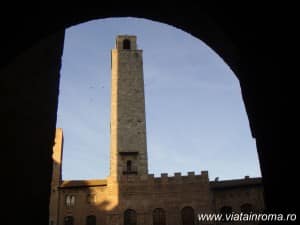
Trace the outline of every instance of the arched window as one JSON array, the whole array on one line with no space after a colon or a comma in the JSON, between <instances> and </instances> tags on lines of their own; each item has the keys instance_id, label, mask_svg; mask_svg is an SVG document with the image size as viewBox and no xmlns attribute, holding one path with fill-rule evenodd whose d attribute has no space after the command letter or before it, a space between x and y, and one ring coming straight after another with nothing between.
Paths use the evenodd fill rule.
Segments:
<instances>
[{"instance_id":1,"label":"arched window","mask_svg":"<svg viewBox=\"0 0 300 225\"><path fill-rule=\"evenodd\" d=\"M226 215L228 215L232 213L232 207L230 206L224 206L220 209L220 213L222 214L222 221L225 222L229 222L229 218L226 218Z\"/></svg>"},{"instance_id":2,"label":"arched window","mask_svg":"<svg viewBox=\"0 0 300 225\"><path fill-rule=\"evenodd\" d=\"M87 203L90 204L95 204L96 202L96 194L90 193L92 194L88 194L87 197Z\"/></svg>"},{"instance_id":3,"label":"arched window","mask_svg":"<svg viewBox=\"0 0 300 225\"><path fill-rule=\"evenodd\" d=\"M245 213L249 213L253 212L253 208L252 204L246 203L242 205L241 204L240 210L241 208L241 212Z\"/></svg>"},{"instance_id":4,"label":"arched window","mask_svg":"<svg viewBox=\"0 0 300 225\"><path fill-rule=\"evenodd\" d=\"M123 49L130 49L131 48L130 43L131 45L130 40L126 39L124 40L123 41Z\"/></svg>"},{"instance_id":5,"label":"arched window","mask_svg":"<svg viewBox=\"0 0 300 225\"><path fill-rule=\"evenodd\" d=\"M64 225L73 225L74 224L74 220L73 216L67 216L65 217L64 218Z\"/></svg>"},{"instance_id":6,"label":"arched window","mask_svg":"<svg viewBox=\"0 0 300 225\"><path fill-rule=\"evenodd\" d=\"M75 196L73 195L66 195L65 198L65 204L67 208L73 208L75 205Z\"/></svg>"},{"instance_id":7,"label":"arched window","mask_svg":"<svg viewBox=\"0 0 300 225\"><path fill-rule=\"evenodd\" d=\"M124 225L137 225L137 216L135 210L131 209L127 209L124 213Z\"/></svg>"},{"instance_id":8,"label":"arched window","mask_svg":"<svg viewBox=\"0 0 300 225\"><path fill-rule=\"evenodd\" d=\"M164 210L160 208L156 208L153 212L153 225L166 225L166 219L165 212Z\"/></svg>"},{"instance_id":9,"label":"arched window","mask_svg":"<svg viewBox=\"0 0 300 225\"><path fill-rule=\"evenodd\" d=\"M181 210L182 224L183 225L194 225L195 223L194 211L192 207L185 207Z\"/></svg>"},{"instance_id":10,"label":"arched window","mask_svg":"<svg viewBox=\"0 0 300 225\"><path fill-rule=\"evenodd\" d=\"M132 170L132 161L130 160L128 160L126 164L127 172L131 172Z\"/></svg>"},{"instance_id":11,"label":"arched window","mask_svg":"<svg viewBox=\"0 0 300 225\"><path fill-rule=\"evenodd\" d=\"M90 215L86 217L86 225L96 225L96 216L92 215Z\"/></svg>"}]
</instances>

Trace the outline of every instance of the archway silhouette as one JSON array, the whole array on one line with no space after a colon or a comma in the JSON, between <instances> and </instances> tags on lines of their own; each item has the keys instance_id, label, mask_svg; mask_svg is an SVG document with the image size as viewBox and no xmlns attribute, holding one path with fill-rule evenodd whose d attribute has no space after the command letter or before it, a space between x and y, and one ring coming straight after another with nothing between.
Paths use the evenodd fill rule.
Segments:
<instances>
[{"instance_id":1,"label":"archway silhouette","mask_svg":"<svg viewBox=\"0 0 300 225\"><path fill-rule=\"evenodd\" d=\"M5 152L3 157L12 159L18 172L18 178L20 183L28 184L22 189L20 200L39 206L41 213L32 216L29 209L24 209L21 216L22 222L35 220L38 224L44 224L48 222L48 215L49 195L51 176L51 152L55 130L60 62L63 43L63 29L73 25L93 19L123 16L141 17L166 23L182 29L200 39L217 52L231 68L240 80L243 97L249 119L252 134L256 139L264 186L267 209L278 212L291 212L294 208L292 196L296 193L291 190L284 196L280 195L285 188L284 184L278 184L277 178L285 176L287 181L295 175L292 163L286 164L289 160L294 158L293 150L286 150L285 154L281 154L279 140L275 134L279 134L279 121L277 78L278 71L273 66L273 56L275 39L270 38L268 43L260 40L268 39L263 34L269 36L275 34L268 24L268 32L263 29L266 24L263 16L257 13L255 18L245 12L237 15L239 22L229 15L234 15L234 11L227 8L226 13L217 9L212 10L204 8L195 10L191 6L187 10L181 9L182 14L188 13L188 17L180 17L177 12L162 13L167 9L146 10L125 8L112 10L98 9L83 9L73 10L72 14L61 16L54 14L31 14L31 17L23 17L19 20L21 29L11 32L3 43L12 43L19 38L23 38L16 45L10 45L9 51L2 50L6 60L1 61L4 87L10 87L8 94L5 99L18 105L19 109L15 109L13 104L8 104L2 117L4 126L9 128L6 132L8 139L10 131L20 137L16 146L16 151ZM265 76L270 73L273 75L271 79ZM253 24L251 32L246 29ZM12 156L10 152L17 152L16 156ZM242 20L245 26L239 26ZM35 186L42 187L36 191ZM276 185L280 190L274 189ZM15 124L8 122L13 120ZM27 76L22 77L25 72ZM291 172L287 175L285 171ZM247 18L252 18L251 22Z\"/></svg>"}]
</instances>

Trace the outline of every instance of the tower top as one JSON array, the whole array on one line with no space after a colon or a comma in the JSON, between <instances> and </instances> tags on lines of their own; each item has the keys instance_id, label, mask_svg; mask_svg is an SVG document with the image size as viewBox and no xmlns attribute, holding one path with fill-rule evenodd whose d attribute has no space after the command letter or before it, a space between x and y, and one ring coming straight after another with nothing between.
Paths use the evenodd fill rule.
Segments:
<instances>
[{"instance_id":1,"label":"tower top","mask_svg":"<svg viewBox=\"0 0 300 225\"><path fill-rule=\"evenodd\" d=\"M137 39L135 35L118 35L116 38L116 48L119 50L137 50L137 48L136 39Z\"/></svg>"}]
</instances>

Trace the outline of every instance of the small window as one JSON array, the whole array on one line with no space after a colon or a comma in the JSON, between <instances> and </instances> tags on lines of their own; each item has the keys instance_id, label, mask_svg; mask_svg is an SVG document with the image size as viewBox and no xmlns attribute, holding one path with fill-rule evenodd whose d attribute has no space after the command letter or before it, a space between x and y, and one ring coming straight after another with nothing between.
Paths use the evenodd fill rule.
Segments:
<instances>
[{"instance_id":1,"label":"small window","mask_svg":"<svg viewBox=\"0 0 300 225\"><path fill-rule=\"evenodd\" d=\"M74 220L73 216L67 216L65 217L64 218L64 225L73 225L74 224Z\"/></svg>"},{"instance_id":2,"label":"small window","mask_svg":"<svg viewBox=\"0 0 300 225\"><path fill-rule=\"evenodd\" d=\"M131 46L130 40L126 39L124 40L123 41L123 49L130 49L131 48L130 44Z\"/></svg>"},{"instance_id":3,"label":"small window","mask_svg":"<svg viewBox=\"0 0 300 225\"><path fill-rule=\"evenodd\" d=\"M65 204L67 208L73 208L75 204L75 196L73 195L66 195L65 200Z\"/></svg>"},{"instance_id":4,"label":"small window","mask_svg":"<svg viewBox=\"0 0 300 225\"><path fill-rule=\"evenodd\" d=\"M127 172L131 172L132 170L132 161L130 160L128 160L126 164Z\"/></svg>"},{"instance_id":5,"label":"small window","mask_svg":"<svg viewBox=\"0 0 300 225\"><path fill-rule=\"evenodd\" d=\"M88 204L92 204L96 203L96 195L94 194L88 194L87 197L87 202Z\"/></svg>"},{"instance_id":6,"label":"small window","mask_svg":"<svg viewBox=\"0 0 300 225\"><path fill-rule=\"evenodd\" d=\"M96 225L96 216L92 215L90 215L86 217L86 225Z\"/></svg>"},{"instance_id":7,"label":"small window","mask_svg":"<svg viewBox=\"0 0 300 225\"><path fill-rule=\"evenodd\" d=\"M137 218L136 211L132 209L127 209L124 213L124 225L137 225Z\"/></svg>"}]
</instances>

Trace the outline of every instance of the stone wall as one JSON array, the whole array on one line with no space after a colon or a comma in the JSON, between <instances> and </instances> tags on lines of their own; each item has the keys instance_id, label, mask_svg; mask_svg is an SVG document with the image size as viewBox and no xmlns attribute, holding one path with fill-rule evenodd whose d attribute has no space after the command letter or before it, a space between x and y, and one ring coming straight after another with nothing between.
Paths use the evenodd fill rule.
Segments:
<instances>
[{"instance_id":1,"label":"stone wall","mask_svg":"<svg viewBox=\"0 0 300 225\"><path fill-rule=\"evenodd\" d=\"M241 206L247 203L252 205L255 212L262 212L264 209L263 192L261 178L252 178L213 182L209 182L207 171L202 171L200 175L190 171L187 176L183 176L179 173L175 173L173 177L163 173L159 178L152 175L141 177L131 175L127 177L128 179L124 176L120 183L116 184L108 180L99 184L87 181L85 187L83 180L76 188L76 182L72 185L63 185L60 189L60 224L63 224L65 216L74 216L74 225L78 225L85 224L86 217L90 215L95 215L97 220L97 224L112 225L118 224L123 225L124 213L127 209L131 209L135 210L137 214L138 224L149 225L153 224L153 219L152 214L155 209L160 208L164 210L166 217L166 224L171 225L181 225L181 212L184 207L193 207L195 218L195 224L198 224L197 215L200 213L220 213L220 209L224 206L231 206L233 212L241 212ZM66 207L66 198L73 195L76 196L75 206L70 208Z\"/></svg>"},{"instance_id":2,"label":"stone wall","mask_svg":"<svg viewBox=\"0 0 300 225\"><path fill-rule=\"evenodd\" d=\"M119 180L126 168L126 164L129 160L138 175L148 174L146 134L145 101L144 90L143 67L142 50L136 50L136 36L131 36L121 35L116 38L116 47L111 52L112 65L111 66L111 72L112 76L111 81L111 111L110 134L111 138L110 161L110 177ZM130 43L130 49L123 49L123 41L126 40Z\"/></svg>"}]
</instances>

